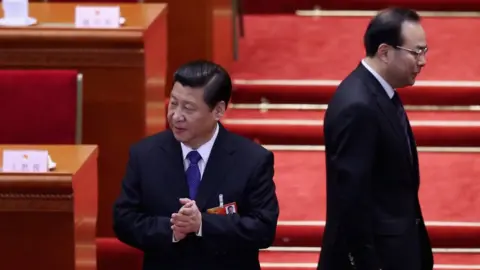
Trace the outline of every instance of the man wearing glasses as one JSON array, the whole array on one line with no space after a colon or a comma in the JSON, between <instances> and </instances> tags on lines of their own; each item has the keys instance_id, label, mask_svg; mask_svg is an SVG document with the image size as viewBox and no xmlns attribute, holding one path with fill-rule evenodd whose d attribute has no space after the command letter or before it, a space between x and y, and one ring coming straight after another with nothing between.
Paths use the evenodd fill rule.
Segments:
<instances>
[{"instance_id":1,"label":"man wearing glasses","mask_svg":"<svg viewBox=\"0 0 480 270\"><path fill-rule=\"evenodd\" d=\"M321 254L318 269L323 270L355 269L360 270L433 270L433 260L430 242L424 222L418 197L419 175L417 151L414 137L400 98L395 89L413 85L417 76L426 62L427 43L424 31L420 23L420 17L415 11L393 8L384 10L372 19L366 30L364 41L366 56L357 67L339 86L329 104L324 121L324 126L327 178L327 214Z\"/></svg>"}]
</instances>

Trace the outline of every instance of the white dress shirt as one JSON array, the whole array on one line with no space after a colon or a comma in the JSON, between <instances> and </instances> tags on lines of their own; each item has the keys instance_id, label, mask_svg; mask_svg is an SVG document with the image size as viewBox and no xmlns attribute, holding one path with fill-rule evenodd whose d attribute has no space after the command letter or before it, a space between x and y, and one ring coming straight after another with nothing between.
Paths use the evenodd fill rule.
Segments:
<instances>
[{"instance_id":1,"label":"white dress shirt","mask_svg":"<svg viewBox=\"0 0 480 270\"><path fill-rule=\"evenodd\" d=\"M191 147L184 145L186 144L181 143L182 155L183 153L184 167L185 171L187 170L190 164L190 162L187 158L187 156L190 152L195 150L200 154L201 158L198 163L198 165L200 172L202 178L203 174L212 149L215 141L218 135L219 129L218 123L217 125L214 134L211 139L204 144L199 147L200 148L195 149L189 148Z\"/></svg>"},{"instance_id":2,"label":"white dress shirt","mask_svg":"<svg viewBox=\"0 0 480 270\"><path fill-rule=\"evenodd\" d=\"M364 67L377 79L382 86L386 92L389 98L392 99L394 95L394 91L395 91L390 85L390 84L385 81L376 71L367 64L365 60L362 60L361 62Z\"/></svg>"},{"instance_id":3,"label":"white dress shirt","mask_svg":"<svg viewBox=\"0 0 480 270\"><path fill-rule=\"evenodd\" d=\"M186 172L191 162L187 159L187 155L192 151L196 151L200 154L201 158L198 163L199 168L201 177L202 179L206 166L208 160L215 141L218 135L219 129L219 125L217 124L214 134L211 139L197 149L193 149L185 144L181 143L181 146L184 164L184 169ZM202 225L201 223L198 233L197 231L197 236L202 237ZM172 242L178 242L173 235Z\"/></svg>"}]
</instances>

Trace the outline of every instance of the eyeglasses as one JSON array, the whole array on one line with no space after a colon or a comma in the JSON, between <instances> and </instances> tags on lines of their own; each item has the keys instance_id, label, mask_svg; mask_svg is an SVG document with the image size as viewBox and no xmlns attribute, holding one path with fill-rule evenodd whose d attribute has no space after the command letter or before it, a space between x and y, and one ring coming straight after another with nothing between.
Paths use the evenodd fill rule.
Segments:
<instances>
[{"instance_id":1,"label":"eyeglasses","mask_svg":"<svg viewBox=\"0 0 480 270\"><path fill-rule=\"evenodd\" d=\"M396 46L397 49L400 49L406 51L410 53L417 58L419 58L421 56L425 56L428 50L428 48L427 47L419 49L411 49L400 46Z\"/></svg>"}]
</instances>

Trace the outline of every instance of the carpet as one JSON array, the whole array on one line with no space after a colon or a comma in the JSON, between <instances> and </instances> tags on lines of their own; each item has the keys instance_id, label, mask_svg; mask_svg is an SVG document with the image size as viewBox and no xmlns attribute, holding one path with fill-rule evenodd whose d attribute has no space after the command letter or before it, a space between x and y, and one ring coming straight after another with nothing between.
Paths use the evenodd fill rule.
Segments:
<instances>
[{"instance_id":1,"label":"carpet","mask_svg":"<svg viewBox=\"0 0 480 270\"><path fill-rule=\"evenodd\" d=\"M434 247L480 247L480 195L480 186L476 182L476 177L480 172L480 148L477 153L459 152L442 152L438 149L427 149L419 152L419 159L421 183L419 195L423 213ZM279 227L277 231L277 245L300 246L320 246L326 213L325 172L325 152L313 149L309 151L281 150L274 151L275 157L275 179L280 207Z\"/></svg>"},{"instance_id":2,"label":"carpet","mask_svg":"<svg viewBox=\"0 0 480 270\"><path fill-rule=\"evenodd\" d=\"M246 15L245 20L245 37L239 41L239 58L232 70L235 87L232 99L233 107L228 110L223 122L229 130L265 144L275 152L275 179L281 211L275 244L276 252L261 252L262 268L271 270L282 269L315 269L319 251L278 251L284 247L319 248L322 238L325 215L325 162L322 147L322 109L282 109L262 111L262 106L275 103L280 106L292 104L321 106L327 103L339 81L355 68L364 55L362 41L362 35L370 18L352 17L328 17L264 16ZM480 114L477 110L480 103L480 64L474 56L480 53L476 36L472 35L480 26L480 19L464 18L425 18L423 22L429 44L428 63L420 76L415 86L399 90L406 105L417 105L464 106L461 110L457 108L417 110L409 108L408 112L420 150L420 165L421 179L420 198L424 215L433 245L436 249L455 248L471 248L463 253L436 252L436 269L480 269L479 253L472 253L472 248L480 248L480 185L476 184L480 169L480 149L471 147L459 149L447 148L439 149L438 146L480 146Z\"/></svg>"},{"instance_id":3,"label":"carpet","mask_svg":"<svg viewBox=\"0 0 480 270\"><path fill-rule=\"evenodd\" d=\"M303 248L299 247L287 248L271 248L267 250L262 250L259 257L262 270L287 270L316 269L319 255L319 248ZM97 254L98 260L97 269L102 270L142 270L143 253L126 245L113 238L97 238ZM476 270L480 269L480 250L450 249L434 249L435 269L464 270Z\"/></svg>"},{"instance_id":4,"label":"carpet","mask_svg":"<svg viewBox=\"0 0 480 270\"><path fill-rule=\"evenodd\" d=\"M239 40L239 59L235 64L232 70L235 79L252 80L256 79L310 80L314 79L335 80L343 79L359 62L364 56L362 38L370 17L302 17L283 15L245 15L245 37ZM471 34L477 32L480 27L480 18L423 18L423 24L426 32L429 49L427 57L427 64L417 80L477 81L480 76L480 63L474 55L480 55L479 36Z\"/></svg>"},{"instance_id":5,"label":"carpet","mask_svg":"<svg viewBox=\"0 0 480 270\"><path fill-rule=\"evenodd\" d=\"M427 221L449 221L478 222L480 218L480 186L475 180L480 173L480 153L456 152L421 152L419 154L419 161L421 178L420 199L424 216ZM275 178L281 211L279 221L316 221L325 219L325 157L323 151L283 151L274 151L275 157Z\"/></svg>"},{"instance_id":6,"label":"carpet","mask_svg":"<svg viewBox=\"0 0 480 270\"><path fill-rule=\"evenodd\" d=\"M256 109L233 109L228 110L222 122L229 130L264 144L313 145L320 145L324 143L323 132L323 120L324 110L297 110L293 109L283 110L272 110L264 111ZM480 111L471 110L459 111L408 110L408 115L418 146L455 146L459 147L480 146Z\"/></svg>"},{"instance_id":7,"label":"carpet","mask_svg":"<svg viewBox=\"0 0 480 270\"><path fill-rule=\"evenodd\" d=\"M447 11L454 10L467 10L465 11L479 10L480 8L478 1L474 0L458 0L454 1L448 0L244 0L242 2L244 13L249 14L291 14L298 10L308 10L312 9L316 6L322 9L345 10L355 10L359 9L368 10L376 10L385 8L391 6L400 6L422 10Z\"/></svg>"}]
</instances>

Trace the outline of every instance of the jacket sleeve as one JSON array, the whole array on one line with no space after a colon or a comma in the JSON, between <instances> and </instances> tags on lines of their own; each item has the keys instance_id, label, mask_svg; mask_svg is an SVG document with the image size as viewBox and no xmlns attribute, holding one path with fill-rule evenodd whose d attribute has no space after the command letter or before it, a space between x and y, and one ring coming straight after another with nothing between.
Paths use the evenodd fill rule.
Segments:
<instances>
[{"instance_id":1,"label":"jacket sleeve","mask_svg":"<svg viewBox=\"0 0 480 270\"><path fill-rule=\"evenodd\" d=\"M116 235L119 240L129 245L144 251L158 251L167 252L181 245L181 242L174 244L170 221L170 217L156 216L152 216L145 213L142 208L142 202L141 177L139 173L139 166L136 154L131 149L125 175L122 182L121 190L121 194L114 204L113 211L113 228Z\"/></svg>"}]
</instances>

